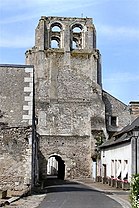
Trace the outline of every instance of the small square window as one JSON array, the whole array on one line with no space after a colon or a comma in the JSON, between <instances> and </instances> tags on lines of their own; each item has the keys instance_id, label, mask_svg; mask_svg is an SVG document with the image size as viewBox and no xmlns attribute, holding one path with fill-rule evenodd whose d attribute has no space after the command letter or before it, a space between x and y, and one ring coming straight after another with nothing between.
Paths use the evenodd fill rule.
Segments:
<instances>
[{"instance_id":1,"label":"small square window","mask_svg":"<svg viewBox=\"0 0 139 208\"><path fill-rule=\"evenodd\" d=\"M111 116L109 119L109 125L114 126L114 127L118 126L118 118L115 116Z\"/></svg>"}]
</instances>

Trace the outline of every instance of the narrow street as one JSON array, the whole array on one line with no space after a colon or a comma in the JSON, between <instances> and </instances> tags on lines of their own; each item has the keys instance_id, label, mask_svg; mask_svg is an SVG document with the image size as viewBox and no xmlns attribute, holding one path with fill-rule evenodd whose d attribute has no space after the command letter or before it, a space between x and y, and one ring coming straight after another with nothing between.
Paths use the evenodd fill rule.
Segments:
<instances>
[{"instance_id":1,"label":"narrow street","mask_svg":"<svg viewBox=\"0 0 139 208\"><path fill-rule=\"evenodd\" d=\"M105 195L105 193L100 192L94 189L92 189L82 184L81 184L74 182L64 181L55 179L49 179L45 185L46 186L45 190L47 191L47 195L38 207L39 208L122 208L122 207L119 203Z\"/></svg>"}]
</instances>

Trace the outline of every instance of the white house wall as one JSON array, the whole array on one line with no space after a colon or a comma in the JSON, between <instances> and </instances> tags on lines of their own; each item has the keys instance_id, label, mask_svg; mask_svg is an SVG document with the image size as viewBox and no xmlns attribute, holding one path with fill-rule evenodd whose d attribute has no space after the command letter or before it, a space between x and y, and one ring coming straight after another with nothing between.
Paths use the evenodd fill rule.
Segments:
<instances>
[{"instance_id":1,"label":"white house wall","mask_svg":"<svg viewBox=\"0 0 139 208\"><path fill-rule=\"evenodd\" d=\"M107 177L111 177L113 175L112 172L112 159L114 162L114 178L118 177L117 176L116 174L117 170L115 169L116 163L115 161L117 161L117 167L118 165L118 161L122 160L121 161L121 166L122 176L125 171L125 162L127 159L128 163L128 168L127 166L128 172L128 181L130 181L131 175L131 144L129 143L127 144L122 144L115 147L110 147L106 149L103 149L101 153L102 166L105 165L106 165L106 175ZM104 176L103 172L102 170L102 176ZM101 169L103 170L103 168ZM117 168L118 170L118 167Z\"/></svg>"}]
</instances>

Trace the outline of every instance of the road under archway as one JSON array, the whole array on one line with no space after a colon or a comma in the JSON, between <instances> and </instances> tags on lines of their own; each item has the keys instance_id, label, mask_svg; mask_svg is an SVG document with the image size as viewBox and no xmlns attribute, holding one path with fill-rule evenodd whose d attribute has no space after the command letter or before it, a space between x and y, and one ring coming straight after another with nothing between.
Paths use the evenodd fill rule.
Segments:
<instances>
[{"instance_id":1,"label":"road under archway","mask_svg":"<svg viewBox=\"0 0 139 208\"><path fill-rule=\"evenodd\" d=\"M47 167L47 176L52 177L56 177L60 179L64 180L65 174L65 164L61 157L57 155L51 155L48 160Z\"/></svg>"}]
</instances>

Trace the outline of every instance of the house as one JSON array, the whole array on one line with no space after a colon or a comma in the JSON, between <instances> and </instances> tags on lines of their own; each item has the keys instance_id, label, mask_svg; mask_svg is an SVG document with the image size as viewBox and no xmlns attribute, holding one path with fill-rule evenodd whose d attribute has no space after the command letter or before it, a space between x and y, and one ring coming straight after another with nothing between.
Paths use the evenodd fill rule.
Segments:
<instances>
[{"instance_id":1,"label":"house","mask_svg":"<svg viewBox=\"0 0 139 208\"><path fill-rule=\"evenodd\" d=\"M139 117L138 117L130 124L125 127L120 131L116 133L109 139L100 146L101 156L101 160L102 168L101 175L104 180L107 181L106 179L110 179L118 181L129 182L131 181L131 178L133 174L135 174L139 173Z\"/></svg>"}]
</instances>

